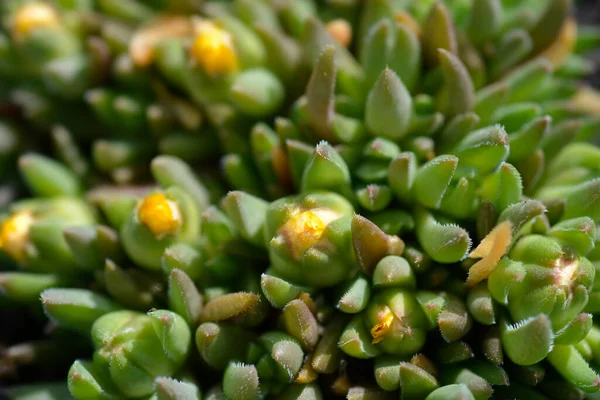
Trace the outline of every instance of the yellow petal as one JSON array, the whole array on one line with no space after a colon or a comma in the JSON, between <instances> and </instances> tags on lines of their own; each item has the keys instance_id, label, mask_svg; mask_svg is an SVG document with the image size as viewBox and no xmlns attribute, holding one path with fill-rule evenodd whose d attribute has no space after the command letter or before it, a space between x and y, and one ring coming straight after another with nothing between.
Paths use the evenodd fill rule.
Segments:
<instances>
[{"instance_id":1,"label":"yellow petal","mask_svg":"<svg viewBox=\"0 0 600 400\"><path fill-rule=\"evenodd\" d=\"M370 332L373 338L372 343L375 344L381 342L385 337L387 333L391 330L394 320L394 316L392 312L388 309L386 313L381 317L378 323L374 325Z\"/></svg>"},{"instance_id":2,"label":"yellow petal","mask_svg":"<svg viewBox=\"0 0 600 400\"><path fill-rule=\"evenodd\" d=\"M4 221L0 227L0 249L16 261L20 262L24 260L28 240L30 227L32 226L35 221L31 211L22 211L14 214Z\"/></svg>"},{"instance_id":3,"label":"yellow petal","mask_svg":"<svg viewBox=\"0 0 600 400\"><path fill-rule=\"evenodd\" d=\"M575 19L571 17L565 21L557 38L554 43L540 55L550 61L554 67L558 67L563 64L569 55L571 55L574 49L577 37L577 23Z\"/></svg>"},{"instance_id":4,"label":"yellow petal","mask_svg":"<svg viewBox=\"0 0 600 400\"><path fill-rule=\"evenodd\" d=\"M191 48L191 56L202 68L207 74L212 76L229 74L238 69L238 58L236 52L232 35L212 22L203 20L198 22L196 29L197 33Z\"/></svg>"},{"instance_id":5,"label":"yellow petal","mask_svg":"<svg viewBox=\"0 0 600 400\"><path fill-rule=\"evenodd\" d=\"M509 221L505 221L498 225L482 240L480 244L469 256L471 258L482 258L478 262L473 265L469 270L467 281L467 285L471 287L483 280L486 279L496 266L498 262L504 255L508 249L512 241L512 226Z\"/></svg>"},{"instance_id":6,"label":"yellow petal","mask_svg":"<svg viewBox=\"0 0 600 400\"><path fill-rule=\"evenodd\" d=\"M176 232L181 225L181 218L179 210L174 202L168 200L164 194L160 193L156 193L146 197L141 204L138 211L138 215L140 222L150 229L153 234L158 237L168 234L172 234Z\"/></svg>"},{"instance_id":7,"label":"yellow petal","mask_svg":"<svg viewBox=\"0 0 600 400\"><path fill-rule=\"evenodd\" d=\"M51 27L58 26L60 23L58 15L54 9L48 4L41 2L30 2L18 8L14 16L12 29L15 36L23 36L38 28L45 27Z\"/></svg>"},{"instance_id":8,"label":"yellow petal","mask_svg":"<svg viewBox=\"0 0 600 400\"><path fill-rule=\"evenodd\" d=\"M327 227L326 223L315 213L311 211L302 211L291 216L277 232L283 236L289 247L292 257L297 260L301 259L306 251L317 243L325 231Z\"/></svg>"},{"instance_id":9,"label":"yellow petal","mask_svg":"<svg viewBox=\"0 0 600 400\"><path fill-rule=\"evenodd\" d=\"M193 32L193 25L188 17L178 16L166 16L158 19L143 27L135 32L130 43L129 50L130 57L137 66L141 67L145 67L151 64L153 60L153 56L154 46L160 41L166 38L191 36Z\"/></svg>"}]
</instances>

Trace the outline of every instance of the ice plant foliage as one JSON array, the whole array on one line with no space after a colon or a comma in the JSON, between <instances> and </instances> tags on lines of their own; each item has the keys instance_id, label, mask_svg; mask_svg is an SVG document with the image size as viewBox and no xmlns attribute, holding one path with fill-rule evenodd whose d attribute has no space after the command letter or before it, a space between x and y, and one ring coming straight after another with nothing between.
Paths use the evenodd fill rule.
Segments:
<instances>
[{"instance_id":1,"label":"ice plant foliage","mask_svg":"<svg viewBox=\"0 0 600 400\"><path fill-rule=\"evenodd\" d=\"M2 0L0 9L0 318L13 311L27 316L26 333L0 327L0 381L9 380L6 395L12 399L258 400L263 399L570 399L597 398L600 385L600 328L593 319L600 311L600 238L597 234L600 221L600 94L582 81L595 67L584 55L600 45L600 30L576 24L571 0L360 0L334 1L298 0L90 0L52 1Z\"/></svg>"}]
</instances>

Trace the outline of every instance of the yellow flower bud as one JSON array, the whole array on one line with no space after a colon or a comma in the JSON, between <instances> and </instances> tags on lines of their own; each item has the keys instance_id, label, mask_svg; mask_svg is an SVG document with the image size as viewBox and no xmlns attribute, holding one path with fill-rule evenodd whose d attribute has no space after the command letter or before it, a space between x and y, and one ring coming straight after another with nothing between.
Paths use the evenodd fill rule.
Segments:
<instances>
[{"instance_id":1,"label":"yellow flower bud","mask_svg":"<svg viewBox=\"0 0 600 400\"><path fill-rule=\"evenodd\" d=\"M279 232L288 244L291 254L294 259L300 259L307 250L317 243L326 229L326 225L318 215L310 211L302 211L291 216L280 229Z\"/></svg>"},{"instance_id":2,"label":"yellow flower bud","mask_svg":"<svg viewBox=\"0 0 600 400\"><path fill-rule=\"evenodd\" d=\"M238 60L234 45L233 39L230 33L222 29L212 22L206 21L200 21L197 26L197 33L191 48L191 54L193 58L202 68L208 75L223 75L228 74L234 71L238 68Z\"/></svg>"},{"instance_id":3,"label":"yellow flower bud","mask_svg":"<svg viewBox=\"0 0 600 400\"><path fill-rule=\"evenodd\" d=\"M317 380L319 375L312 366L312 357L308 357L305 361L295 380L296 383L302 384L306 384L311 383Z\"/></svg>"},{"instance_id":4,"label":"yellow flower bud","mask_svg":"<svg viewBox=\"0 0 600 400\"><path fill-rule=\"evenodd\" d=\"M560 286L571 287L576 277L576 273L578 270L579 264L578 260L573 258L567 257L561 257L555 261L553 266L555 279L555 285Z\"/></svg>"},{"instance_id":5,"label":"yellow flower bud","mask_svg":"<svg viewBox=\"0 0 600 400\"><path fill-rule=\"evenodd\" d=\"M385 336L392 328L395 318L393 314L390 310L386 308L386 311L380 315L378 323L374 325L371 330L371 334L373 338L372 344L380 343L385 337Z\"/></svg>"},{"instance_id":6,"label":"yellow flower bud","mask_svg":"<svg viewBox=\"0 0 600 400\"><path fill-rule=\"evenodd\" d=\"M28 242L29 230L34 221L33 214L29 211L22 211L16 213L3 222L0 228L0 249L3 251L16 261L21 262L25 257L26 247Z\"/></svg>"},{"instance_id":7,"label":"yellow flower bud","mask_svg":"<svg viewBox=\"0 0 600 400\"><path fill-rule=\"evenodd\" d=\"M48 4L41 2L31 2L24 5L17 10L13 19L13 34L16 36L23 36L38 28L47 27L54 27L59 25L59 17L55 10Z\"/></svg>"},{"instance_id":8,"label":"yellow flower bud","mask_svg":"<svg viewBox=\"0 0 600 400\"><path fill-rule=\"evenodd\" d=\"M352 38L352 28L351 24L347 21L343 19L336 19L327 23L326 28L330 35L340 44L345 47L347 47L350 45Z\"/></svg>"},{"instance_id":9,"label":"yellow flower bud","mask_svg":"<svg viewBox=\"0 0 600 400\"><path fill-rule=\"evenodd\" d=\"M508 221L504 221L493 229L481 242L477 248L470 253L469 258L482 258L479 261L470 267L466 283L469 288L487 278L507 251L512 242L512 224Z\"/></svg>"},{"instance_id":10,"label":"yellow flower bud","mask_svg":"<svg viewBox=\"0 0 600 400\"><path fill-rule=\"evenodd\" d=\"M156 193L146 197L141 204L138 210L138 217L141 223L143 224L157 237L176 233L181 225L181 217L180 212L177 206L174 202L169 200L162 193Z\"/></svg>"}]
</instances>

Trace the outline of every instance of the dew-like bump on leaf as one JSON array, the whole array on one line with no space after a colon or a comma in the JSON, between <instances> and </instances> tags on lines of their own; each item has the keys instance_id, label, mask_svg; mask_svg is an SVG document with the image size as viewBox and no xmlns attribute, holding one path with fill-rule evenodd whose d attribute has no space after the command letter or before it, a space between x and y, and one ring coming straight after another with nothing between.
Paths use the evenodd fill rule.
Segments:
<instances>
[{"instance_id":1,"label":"dew-like bump on leaf","mask_svg":"<svg viewBox=\"0 0 600 400\"><path fill-rule=\"evenodd\" d=\"M562 219L564 220L577 217L586 216L590 217L595 221L600 221L600 180L595 179L571 188L568 195L566 197L567 204Z\"/></svg>"},{"instance_id":2,"label":"dew-like bump on leaf","mask_svg":"<svg viewBox=\"0 0 600 400\"><path fill-rule=\"evenodd\" d=\"M348 319L342 315L336 315L325 327L313 354L311 365L317 372L325 374L331 374L338 368L342 357L342 351L338 346L338 340L340 336L345 328Z\"/></svg>"},{"instance_id":3,"label":"dew-like bump on leaf","mask_svg":"<svg viewBox=\"0 0 600 400\"><path fill-rule=\"evenodd\" d=\"M334 114L334 94L337 70L335 56L335 48L328 45L318 57L306 89L306 103L308 122L311 128L323 139L328 140L332 139L331 132Z\"/></svg>"},{"instance_id":4,"label":"dew-like bump on leaf","mask_svg":"<svg viewBox=\"0 0 600 400\"><path fill-rule=\"evenodd\" d=\"M392 193L389 187L385 185L380 185L372 184L356 191L356 196L359 204L365 209L372 212L380 211L388 207L392 199Z\"/></svg>"},{"instance_id":5,"label":"dew-like bump on leaf","mask_svg":"<svg viewBox=\"0 0 600 400\"><path fill-rule=\"evenodd\" d=\"M173 269L169 275L168 288L168 298L170 308L186 319L186 320L191 327L195 327L199 321L203 304L203 299L196 286L189 276L184 271L177 269Z\"/></svg>"},{"instance_id":6,"label":"dew-like bump on leaf","mask_svg":"<svg viewBox=\"0 0 600 400\"><path fill-rule=\"evenodd\" d=\"M436 65L438 62L438 49L442 49L455 54L458 52L458 47L455 29L449 10L443 2L437 2L432 8L425 22L423 30L423 50L426 62L431 65Z\"/></svg>"},{"instance_id":7,"label":"dew-like bump on leaf","mask_svg":"<svg viewBox=\"0 0 600 400\"><path fill-rule=\"evenodd\" d=\"M422 52L421 43L418 36L407 26L401 23L396 26L396 31L395 44L391 50L388 63L389 67L395 71L409 91L413 92L417 84L421 74L422 58Z\"/></svg>"},{"instance_id":8,"label":"dew-like bump on leaf","mask_svg":"<svg viewBox=\"0 0 600 400\"><path fill-rule=\"evenodd\" d=\"M76 196L80 195L83 189L80 180L75 173L64 165L52 159L42 155L34 153L28 153L20 157L18 161L19 169L27 185L32 192L40 197Z\"/></svg>"},{"instance_id":9,"label":"dew-like bump on leaf","mask_svg":"<svg viewBox=\"0 0 600 400\"><path fill-rule=\"evenodd\" d=\"M542 203L536 200L524 200L512 205L505 209L500 215L498 219L498 223L506 221L511 221L513 236L528 222L534 218L544 213L546 209Z\"/></svg>"},{"instance_id":10,"label":"dew-like bump on leaf","mask_svg":"<svg viewBox=\"0 0 600 400\"><path fill-rule=\"evenodd\" d=\"M576 349L572 346L556 344L546 358L559 372L566 380L585 392L596 392L600 386L600 378L596 372L590 367L588 363Z\"/></svg>"},{"instance_id":11,"label":"dew-like bump on leaf","mask_svg":"<svg viewBox=\"0 0 600 400\"><path fill-rule=\"evenodd\" d=\"M365 109L365 124L370 133L374 136L379 136L393 140L398 140L404 138L409 128L413 111L412 97L401 80L394 71L386 67L375 82L367 98Z\"/></svg>"},{"instance_id":12,"label":"dew-like bump on leaf","mask_svg":"<svg viewBox=\"0 0 600 400\"><path fill-rule=\"evenodd\" d=\"M440 109L446 116L451 117L472 111L476 103L475 88L468 71L459 58L447 50L439 49L438 52L445 84L440 95Z\"/></svg>"},{"instance_id":13,"label":"dew-like bump on leaf","mask_svg":"<svg viewBox=\"0 0 600 400\"><path fill-rule=\"evenodd\" d=\"M492 122L501 125L509 133L514 132L528 122L538 117L540 117L543 112L543 108L539 104L532 102L522 102L513 104L506 105L496 110L492 116Z\"/></svg>"},{"instance_id":14,"label":"dew-like bump on leaf","mask_svg":"<svg viewBox=\"0 0 600 400\"><path fill-rule=\"evenodd\" d=\"M272 306L279 309L283 309L289 302L297 298L300 294L306 290L306 288L301 287L275 276L267 274L261 274L261 288L263 294Z\"/></svg>"},{"instance_id":15,"label":"dew-like bump on leaf","mask_svg":"<svg viewBox=\"0 0 600 400\"><path fill-rule=\"evenodd\" d=\"M294 186L294 187L299 188L301 183L302 177L307 164L310 159L314 149L310 146L300 141L289 139L286 141L287 153L290 171Z\"/></svg>"},{"instance_id":16,"label":"dew-like bump on leaf","mask_svg":"<svg viewBox=\"0 0 600 400\"><path fill-rule=\"evenodd\" d=\"M579 120L567 120L555 125L545 134L540 143L540 146L544 153L546 160L550 161L562 150L565 145L574 140L583 122Z\"/></svg>"},{"instance_id":17,"label":"dew-like bump on leaf","mask_svg":"<svg viewBox=\"0 0 600 400\"><path fill-rule=\"evenodd\" d=\"M260 395L259 378L258 373L255 366L239 363L231 363L225 371L223 378L223 394L230 400L258 400L262 397Z\"/></svg>"},{"instance_id":18,"label":"dew-like bump on leaf","mask_svg":"<svg viewBox=\"0 0 600 400\"><path fill-rule=\"evenodd\" d=\"M504 325L501 334L502 345L507 356L515 363L519 365L532 365L544 359L553 348L554 334L551 325L550 319L544 314L540 314L539 316L528 319L513 325Z\"/></svg>"},{"instance_id":19,"label":"dew-like bump on leaf","mask_svg":"<svg viewBox=\"0 0 600 400\"><path fill-rule=\"evenodd\" d=\"M503 82L499 82L487 86L477 91L475 95L475 103L473 112L480 117L480 126L484 126L489 123L492 115L498 107L503 106L508 99L510 90L509 84Z\"/></svg>"},{"instance_id":20,"label":"dew-like bump on leaf","mask_svg":"<svg viewBox=\"0 0 600 400\"><path fill-rule=\"evenodd\" d=\"M257 32L265 46L270 58L267 61L269 66L282 80L285 84L289 84L294 78L296 74L300 73L302 66L302 51L298 42L291 38L283 34L279 31L264 24L254 24Z\"/></svg>"},{"instance_id":21,"label":"dew-like bump on leaf","mask_svg":"<svg viewBox=\"0 0 600 400\"><path fill-rule=\"evenodd\" d=\"M390 255L383 258L378 262L373 274L373 286L376 288L383 288L392 287L408 289L416 289L417 284L415 276L413 271L407 260L401 257L393 255Z\"/></svg>"},{"instance_id":22,"label":"dew-like bump on leaf","mask_svg":"<svg viewBox=\"0 0 600 400\"><path fill-rule=\"evenodd\" d=\"M253 244L260 247L264 247L264 223L268 206L267 202L259 198L240 191L233 191L226 196L222 203L224 209L227 214L232 220L244 238Z\"/></svg>"},{"instance_id":23,"label":"dew-like bump on leaf","mask_svg":"<svg viewBox=\"0 0 600 400\"><path fill-rule=\"evenodd\" d=\"M70 394L78 398L117 399L118 390L103 372L98 371L91 361L76 360L71 367L68 374L67 382Z\"/></svg>"},{"instance_id":24,"label":"dew-like bump on leaf","mask_svg":"<svg viewBox=\"0 0 600 400\"><path fill-rule=\"evenodd\" d=\"M527 195L533 193L540 182L544 173L545 167L545 157L542 150L538 149L532 154L519 162L516 166L520 172L522 177L524 193Z\"/></svg>"},{"instance_id":25,"label":"dew-like bump on leaf","mask_svg":"<svg viewBox=\"0 0 600 400\"><path fill-rule=\"evenodd\" d=\"M236 77L230 88L232 101L244 114L257 118L266 117L271 115L282 107L285 97L285 88L278 78L268 70L260 68L246 70Z\"/></svg>"},{"instance_id":26,"label":"dew-like bump on leaf","mask_svg":"<svg viewBox=\"0 0 600 400\"><path fill-rule=\"evenodd\" d=\"M359 314L352 319L347 325L339 338L338 346L342 351L351 356L356 358L365 359L373 358L382 352L372 343L372 337L363 320L363 316Z\"/></svg>"},{"instance_id":27,"label":"dew-like bump on leaf","mask_svg":"<svg viewBox=\"0 0 600 400\"><path fill-rule=\"evenodd\" d=\"M193 280L201 280L206 277L207 263L206 256L198 246L194 246L185 242L177 242L166 248L161 259L161 268L164 273L169 273L175 269L181 270ZM208 224L204 226L205 230L216 227L214 225ZM228 233L223 236L230 234ZM214 232L216 237L216 232Z\"/></svg>"},{"instance_id":28,"label":"dew-like bump on leaf","mask_svg":"<svg viewBox=\"0 0 600 400\"><path fill-rule=\"evenodd\" d=\"M97 231L95 227L73 226L69 226L63 230L65 240L74 257L77 264L81 268L90 270L99 269L104 265L104 258L98 245L97 240ZM107 234L112 236L114 246L118 248L118 238L115 232L107 228ZM112 258L112 254L107 257Z\"/></svg>"},{"instance_id":29,"label":"dew-like bump on leaf","mask_svg":"<svg viewBox=\"0 0 600 400\"><path fill-rule=\"evenodd\" d=\"M304 301L297 299L289 302L284 308L282 313L285 327L287 332L301 343L304 348L311 351L317 343L318 339L318 324L314 316Z\"/></svg>"},{"instance_id":30,"label":"dew-like bump on leaf","mask_svg":"<svg viewBox=\"0 0 600 400\"><path fill-rule=\"evenodd\" d=\"M495 323L496 319L493 300L490 293L485 284L479 284L470 290L466 301L468 310L475 320L480 323L486 325L491 325Z\"/></svg>"},{"instance_id":31,"label":"dew-like bump on leaf","mask_svg":"<svg viewBox=\"0 0 600 400\"><path fill-rule=\"evenodd\" d=\"M61 324L73 329L87 333L96 319L105 314L119 309L120 307L110 299L94 292L82 289L66 289L50 288L41 293L41 302L45 312L50 318Z\"/></svg>"},{"instance_id":32,"label":"dew-like bump on leaf","mask_svg":"<svg viewBox=\"0 0 600 400\"><path fill-rule=\"evenodd\" d=\"M519 161L532 154L534 150L538 148L544 137L549 132L552 120L549 116L544 116L533 120L523 126L517 131L509 135L510 153L508 159L511 162Z\"/></svg>"},{"instance_id":33,"label":"dew-like bump on leaf","mask_svg":"<svg viewBox=\"0 0 600 400\"><path fill-rule=\"evenodd\" d=\"M448 299L446 307L438 316L438 326L441 334L444 339L449 342L454 342L464 337L470 330L473 324L472 318L468 313L465 305L462 300L451 295Z\"/></svg>"},{"instance_id":34,"label":"dew-like bump on leaf","mask_svg":"<svg viewBox=\"0 0 600 400\"><path fill-rule=\"evenodd\" d=\"M459 142L470 132L475 128L480 121L480 117L474 112L469 112L457 115L451 119L440 133L436 141L436 148L441 152L447 152L454 147Z\"/></svg>"},{"instance_id":35,"label":"dew-like bump on leaf","mask_svg":"<svg viewBox=\"0 0 600 400\"><path fill-rule=\"evenodd\" d=\"M593 325L592 314L585 313L581 313L565 327L556 333L554 343L564 345L576 345L586 338Z\"/></svg>"},{"instance_id":36,"label":"dew-like bump on leaf","mask_svg":"<svg viewBox=\"0 0 600 400\"><path fill-rule=\"evenodd\" d=\"M474 166L481 174L489 174L496 170L507 158L509 154L509 141L508 136L504 128L498 124L471 132L456 145L452 152L458 157L462 166Z\"/></svg>"},{"instance_id":37,"label":"dew-like bump on leaf","mask_svg":"<svg viewBox=\"0 0 600 400\"><path fill-rule=\"evenodd\" d=\"M278 340L273 346L271 350L271 357L277 364L282 373L282 380L284 381L290 382L296 377L302 366L304 357L304 354L300 346L296 342L289 340Z\"/></svg>"},{"instance_id":38,"label":"dew-like bump on leaf","mask_svg":"<svg viewBox=\"0 0 600 400\"><path fill-rule=\"evenodd\" d=\"M12 272L0 272L0 294L8 299L12 302L27 304L36 303L39 299L40 295L44 290L61 285L61 278L55 274L43 274L20 271Z\"/></svg>"},{"instance_id":39,"label":"dew-like bump on leaf","mask_svg":"<svg viewBox=\"0 0 600 400\"><path fill-rule=\"evenodd\" d=\"M382 70L386 68L390 52L392 48L393 40L392 36L393 31L389 20L383 19L370 28L367 35L364 40L365 45L364 50L361 56L361 63L363 67L365 75L365 79L364 84L366 88L371 88L379 76Z\"/></svg>"},{"instance_id":40,"label":"dew-like bump on leaf","mask_svg":"<svg viewBox=\"0 0 600 400\"><path fill-rule=\"evenodd\" d=\"M476 400L473 394L465 384L459 383L461 384L451 384L443 386L435 390L428 395L425 400L445 400L449 399L472 400Z\"/></svg>"},{"instance_id":41,"label":"dew-like bump on leaf","mask_svg":"<svg viewBox=\"0 0 600 400\"><path fill-rule=\"evenodd\" d=\"M400 364L402 360L401 358L394 356L382 355L375 358L374 371L375 379L378 385L383 389L387 391L392 391L397 390L400 386Z\"/></svg>"},{"instance_id":42,"label":"dew-like bump on leaf","mask_svg":"<svg viewBox=\"0 0 600 400\"><path fill-rule=\"evenodd\" d=\"M469 217L474 214L477 202L476 195L476 181L463 177L451 185L445 193L439 208L441 212L458 219L464 219Z\"/></svg>"},{"instance_id":43,"label":"dew-like bump on leaf","mask_svg":"<svg viewBox=\"0 0 600 400\"><path fill-rule=\"evenodd\" d=\"M574 249L581 255L585 255L593 249L597 233L594 222L590 217L580 217L560 222L552 227L548 233L549 235L558 239L562 242L567 244Z\"/></svg>"},{"instance_id":44,"label":"dew-like bump on leaf","mask_svg":"<svg viewBox=\"0 0 600 400\"><path fill-rule=\"evenodd\" d=\"M484 379L493 386L510 386L510 378L506 370L501 366L488 361L480 360L470 360L465 364L468 369L477 375Z\"/></svg>"},{"instance_id":45,"label":"dew-like bump on leaf","mask_svg":"<svg viewBox=\"0 0 600 400\"><path fill-rule=\"evenodd\" d=\"M474 0L472 5L471 14L467 31L468 31L469 36L475 43L480 44L484 43L489 40L493 39L501 27L503 14L502 5L500 0Z\"/></svg>"},{"instance_id":46,"label":"dew-like bump on leaf","mask_svg":"<svg viewBox=\"0 0 600 400\"><path fill-rule=\"evenodd\" d=\"M379 21L387 21L392 22L394 15L394 6L390 0L375 0L364 4L364 5L361 11L356 34L359 39L358 50L359 58L363 61L368 51L368 34Z\"/></svg>"},{"instance_id":47,"label":"dew-like bump on leaf","mask_svg":"<svg viewBox=\"0 0 600 400\"><path fill-rule=\"evenodd\" d=\"M457 157L450 155L443 155L437 157L423 165L417 170L413 188L413 192L416 198L421 204L434 209L439 207L446 191L455 173L459 160Z\"/></svg>"},{"instance_id":48,"label":"dew-like bump on leaf","mask_svg":"<svg viewBox=\"0 0 600 400\"><path fill-rule=\"evenodd\" d=\"M304 25L304 33L301 39L307 63L314 67L320 54L329 47L335 47L335 58L338 65L340 74L350 78L349 82L343 79L339 79L341 84L349 83L354 79L361 76L360 66L352 54L344 47L337 42L327 30L324 24L315 16L312 15L306 18ZM354 83L349 86L344 86L344 88L351 91L356 88ZM356 94L356 92L351 93Z\"/></svg>"},{"instance_id":49,"label":"dew-like bump on leaf","mask_svg":"<svg viewBox=\"0 0 600 400\"><path fill-rule=\"evenodd\" d=\"M497 365L502 365L504 361L504 354L502 349L502 345L500 335L500 329L496 325L491 327L485 333L481 345L481 350L486 359Z\"/></svg>"},{"instance_id":50,"label":"dew-like bump on leaf","mask_svg":"<svg viewBox=\"0 0 600 400\"><path fill-rule=\"evenodd\" d=\"M145 292L136 281L134 277L127 273L111 260L107 259L105 264L104 275L104 279L107 292L116 300L128 308L142 310L150 308L154 299L151 293Z\"/></svg>"},{"instance_id":51,"label":"dew-like bump on leaf","mask_svg":"<svg viewBox=\"0 0 600 400\"><path fill-rule=\"evenodd\" d=\"M177 314L168 310L158 310L147 313L151 318L153 328L162 345L166 355L171 359L177 362L184 360L189 351L191 339L191 332L185 320Z\"/></svg>"},{"instance_id":52,"label":"dew-like bump on leaf","mask_svg":"<svg viewBox=\"0 0 600 400\"><path fill-rule=\"evenodd\" d=\"M307 192L321 190L330 190L347 196L351 191L350 186L351 181L350 172L348 166L338 152L327 142L320 142L314 149L312 157L309 160L302 175L301 186L301 192Z\"/></svg>"},{"instance_id":53,"label":"dew-like bump on leaf","mask_svg":"<svg viewBox=\"0 0 600 400\"><path fill-rule=\"evenodd\" d=\"M156 394L157 400L198 400L200 397L200 393L198 387L192 383L181 381L167 377L160 377L156 379Z\"/></svg>"},{"instance_id":54,"label":"dew-like bump on leaf","mask_svg":"<svg viewBox=\"0 0 600 400\"><path fill-rule=\"evenodd\" d=\"M254 293L239 292L235 293L231 293L220 296L210 301L203 307L200 320L203 322L216 322L226 320L243 314L250 311L260 300L260 296Z\"/></svg>"},{"instance_id":55,"label":"dew-like bump on leaf","mask_svg":"<svg viewBox=\"0 0 600 400\"><path fill-rule=\"evenodd\" d=\"M388 182L390 187L397 198L404 203L410 203L412 196L412 190L417 174L417 160L415 154L411 152L403 152L397 156L389 163L388 170Z\"/></svg>"},{"instance_id":56,"label":"dew-like bump on leaf","mask_svg":"<svg viewBox=\"0 0 600 400\"><path fill-rule=\"evenodd\" d=\"M438 321L439 315L445 308L447 304L447 300L442 294L438 294L433 292L425 291L419 291L416 295L417 300L419 303L428 321L429 328L432 329L436 328L438 325Z\"/></svg>"},{"instance_id":57,"label":"dew-like bump on leaf","mask_svg":"<svg viewBox=\"0 0 600 400\"><path fill-rule=\"evenodd\" d=\"M202 358L210 367L223 371L230 361L234 361L243 360L246 356L249 342L252 336L242 327L225 323L216 323L208 322L200 325L196 331L195 336L195 340L196 346Z\"/></svg>"},{"instance_id":58,"label":"dew-like bump on leaf","mask_svg":"<svg viewBox=\"0 0 600 400\"><path fill-rule=\"evenodd\" d=\"M467 254L471 245L471 240L467 231L456 225L445 225L441 224L427 211L419 208L416 212L416 227L417 237L421 246L432 259L441 263L450 263L462 260Z\"/></svg>"},{"instance_id":59,"label":"dew-like bump on leaf","mask_svg":"<svg viewBox=\"0 0 600 400\"><path fill-rule=\"evenodd\" d=\"M373 223L367 219L359 215L355 215L352 219L351 228L353 248L357 259L364 273L369 277L372 273L377 263L384 257L389 254L389 237Z\"/></svg>"},{"instance_id":60,"label":"dew-like bump on leaf","mask_svg":"<svg viewBox=\"0 0 600 400\"><path fill-rule=\"evenodd\" d=\"M323 400L323 395L319 385L314 383L302 384L293 383L293 384L288 385L286 389L279 395L278 399L283 400Z\"/></svg>"},{"instance_id":61,"label":"dew-like bump on leaf","mask_svg":"<svg viewBox=\"0 0 600 400\"><path fill-rule=\"evenodd\" d=\"M522 101L526 101L532 97L549 79L553 69L551 63L547 60L543 58L536 58L529 62L521 65L511 71L501 82L506 83L509 87L509 95L508 100L512 103Z\"/></svg>"},{"instance_id":62,"label":"dew-like bump on leaf","mask_svg":"<svg viewBox=\"0 0 600 400\"><path fill-rule=\"evenodd\" d=\"M453 364L468 360L474 358L475 354L473 350L469 344L463 341L456 341L449 343L443 343L438 349L437 358L440 363L445 364Z\"/></svg>"},{"instance_id":63,"label":"dew-like bump on leaf","mask_svg":"<svg viewBox=\"0 0 600 400\"><path fill-rule=\"evenodd\" d=\"M525 29L515 28L505 33L500 40L497 46L496 52L492 60L490 60L489 72L491 77L499 77L524 60L531 52L533 45L532 40L529 34Z\"/></svg>"},{"instance_id":64,"label":"dew-like bump on leaf","mask_svg":"<svg viewBox=\"0 0 600 400\"><path fill-rule=\"evenodd\" d=\"M371 290L370 283L366 277L362 275L358 275L355 279L342 286L341 291L342 293L337 303L337 307L341 312L352 314L358 313L366 308L371 296Z\"/></svg>"},{"instance_id":65,"label":"dew-like bump on leaf","mask_svg":"<svg viewBox=\"0 0 600 400\"><path fill-rule=\"evenodd\" d=\"M424 398L439 387L439 383L435 377L420 367L411 363L405 362L401 362L399 365L399 380L401 395L401 400L414 400Z\"/></svg>"},{"instance_id":66,"label":"dew-like bump on leaf","mask_svg":"<svg viewBox=\"0 0 600 400\"><path fill-rule=\"evenodd\" d=\"M445 377L447 381L466 385L475 398L476 399L486 399L490 398L494 390L489 382L488 382L483 378L477 375L467 368L455 367L453 366L448 368L449 370Z\"/></svg>"}]
</instances>

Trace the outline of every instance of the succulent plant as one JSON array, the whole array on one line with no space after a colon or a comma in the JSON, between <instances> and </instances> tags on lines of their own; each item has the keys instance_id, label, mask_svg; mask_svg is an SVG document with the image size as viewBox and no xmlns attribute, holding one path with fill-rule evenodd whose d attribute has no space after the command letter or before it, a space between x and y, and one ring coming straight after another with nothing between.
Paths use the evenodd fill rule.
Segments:
<instances>
[{"instance_id":1,"label":"succulent plant","mask_svg":"<svg viewBox=\"0 0 600 400\"><path fill-rule=\"evenodd\" d=\"M370 0L366 1L262 0L76 0L72 1L6 0L0 6L0 314L21 313L29 325L0 330L0 379L13 377L5 394L11 398L85 399L346 399L595 399L600 388L600 327L592 322L600 307L598 224L600 220L600 151L595 143L600 126L600 93L580 81L595 67L584 54L600 45L600 30L579 25L571 15L571 0Z\"/></svg>"}]
</instances>

